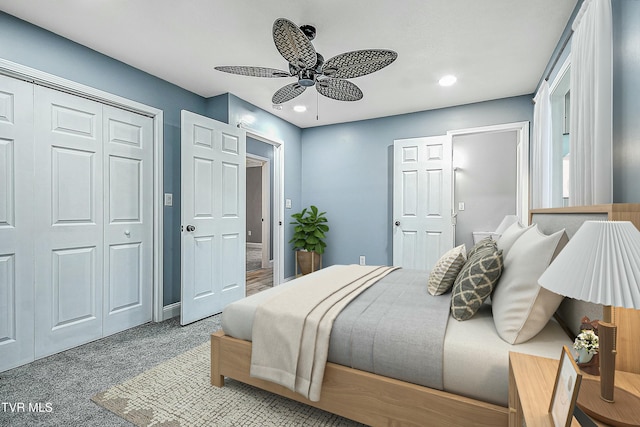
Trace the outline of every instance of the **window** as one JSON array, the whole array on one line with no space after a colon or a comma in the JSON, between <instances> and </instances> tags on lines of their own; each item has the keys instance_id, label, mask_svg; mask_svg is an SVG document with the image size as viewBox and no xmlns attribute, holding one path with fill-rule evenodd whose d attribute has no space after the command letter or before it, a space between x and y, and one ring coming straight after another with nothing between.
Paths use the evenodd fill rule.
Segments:
<instances>
[{"instance_id":1,"label":"window","mask_svg":"<svg viewBox=\"0 0 640 427\"><path fill-rule=\"evenodd\" d=\"M559 71L550 88L551 96L552 126L552 207L562 207L568 205L569 195L569 184L570 130L570 63L568 58Z\"/></svg>"}]
</instances>

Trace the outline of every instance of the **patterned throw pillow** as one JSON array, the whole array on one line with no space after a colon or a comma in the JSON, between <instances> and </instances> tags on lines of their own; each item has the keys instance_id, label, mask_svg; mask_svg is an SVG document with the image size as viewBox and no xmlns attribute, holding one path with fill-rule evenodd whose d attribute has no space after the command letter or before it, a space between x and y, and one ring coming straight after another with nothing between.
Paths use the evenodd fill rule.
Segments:
<instances>
[{"instance_id":1,"label":"patterned throw pillow","mask_svg":"<svg viewBox=\"0 0 640 427\"><path fill-rule=\"evenodd\" d=\"M467 259L471 259L475 254L486 250L490 250L494 251L497 247L497 242L490 237L486 237L475 244L469 251L467 255Z\"/></svg>"},{"instance_id":2,"label":"patterned throw pillow","mask_svg":"<svg viewBox=\"0 0 640 427\"><path fill-rule=\"evenodd\" d=\"M428 285L428 292L432 295L436 296L441 295L447 292L451 289L456 278L459 272L462 268L466 260L466 249L464 244L447 251L438 261L431 271L429 276Z\"/></svg>"},{"instance_id":3,"label":"patterned throw pillow","mask_svg":"<svg viewBox=\"0 0 640 427\"><path fill-rule=\"evenodd\" d=\"M503 264L502 251L495 249L491 250L485 249L474 254L473 257L469 258L458 275L453 287L453 293L451 303L451 309L453 317L458 320L467 320L473 317L485 300L492 292L503 270Z\"/></svg>"}]
</instances>

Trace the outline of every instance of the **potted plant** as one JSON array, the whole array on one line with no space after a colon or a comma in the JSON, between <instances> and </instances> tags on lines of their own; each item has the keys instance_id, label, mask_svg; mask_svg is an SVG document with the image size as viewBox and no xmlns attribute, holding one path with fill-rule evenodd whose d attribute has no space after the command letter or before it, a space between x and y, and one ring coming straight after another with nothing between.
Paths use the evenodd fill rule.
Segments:
<instances>
[{"instance_id":1,"label":"potted plant","mask_svg":"<svg viewBox=\"0 0 640 427\"><path fill-rule=\"evenodd\" d=\"M594 354L598 353L599 345L599 338L593 330L582 330L575 340L573 348L578 351L578 363L586 363L590 361Z\"/></svg>"},{"instance_id":2,"label":"potted plant","mask_svg":"<svg viewBox=\"0 0 640 427\"><path fill-rule=\"evenodd\" d=\"M296 250L296 259L301 271L303 275L318 270L321 265L321 259L326 246L324 239L326 238L325 234L329 229L327 223L326 212L320 212L316 206L311 205L309 209L305 208L300 212L290 215L294 220L291 224L295 225L293 238L288 242L294 244L294 250Z\"/></svg>"}]
</instances>

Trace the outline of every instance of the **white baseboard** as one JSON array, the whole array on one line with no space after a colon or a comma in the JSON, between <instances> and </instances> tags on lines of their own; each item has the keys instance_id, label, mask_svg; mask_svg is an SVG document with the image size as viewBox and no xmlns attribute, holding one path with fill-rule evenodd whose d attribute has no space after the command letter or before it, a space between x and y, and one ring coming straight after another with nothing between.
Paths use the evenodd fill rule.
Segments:
<instances>
[{"instance_id":1,"label":"white baseboard","mask_svg":"<svg viewBox=\"0 0 640 427\"><path fill-rule=\"evenodd\" d=\"M163 307L162 316L162 321L170 319L174 317L180 316L181 307L181 303L177 302Z\"/></svg>"}]
</instances>

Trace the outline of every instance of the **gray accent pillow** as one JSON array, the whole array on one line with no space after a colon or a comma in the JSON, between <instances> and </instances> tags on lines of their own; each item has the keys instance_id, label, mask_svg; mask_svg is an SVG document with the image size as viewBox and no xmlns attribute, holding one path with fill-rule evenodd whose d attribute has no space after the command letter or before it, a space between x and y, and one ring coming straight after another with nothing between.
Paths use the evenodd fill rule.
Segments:
<instances>
[{"instance_id":1,"label":"gray accent pillow","mask_svg":"<svg viewBox=\"0 0 640 427\"><path fill-rule=\"evenodd\" d=\"M467 259L471 258L477 253L488 249L493 250L497 249L497 242L490 237L486 237L478 242L471 248L467 254Z\"/></svg>"},{"instance_id":2,"label":"gray accent pillow","mask_svg":"<svg viewBox=\"0 0 640 427\"><path fill-rule=\"evenodd\" d=\"M502 250L486 248L477 252L470 258L467 261L457 277L453 287L453 292L451 302L451 308L452 316L458 320L467 320L474 316L484 302L491 294L503 271L503 265Z\"/></svg>"},{"instance_id":3,"label":"gray accent pillow","mask_svg":"<svg viewBox=\"0 0 640 427\"><path fill-rule=\"evenodd\" d=\"M458 274L464 265L466 260L466 246L463 244L446 252L438 261L431 271L428 280L428 292L432 295L436 296L441 295L447 292L451 289Z\"/></svg>"}]
</instances>

